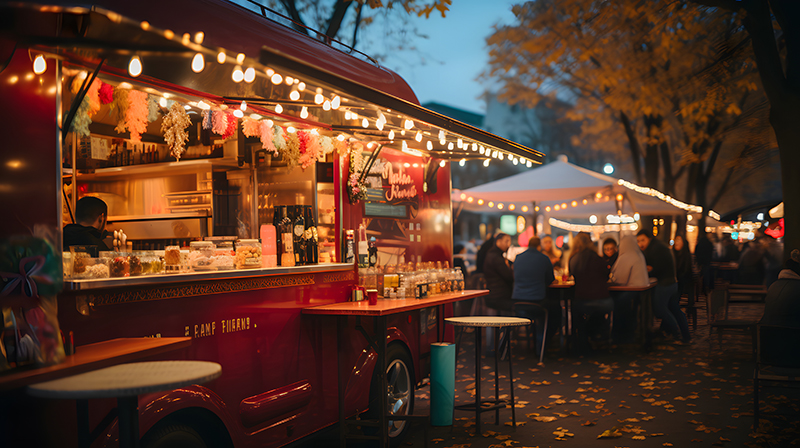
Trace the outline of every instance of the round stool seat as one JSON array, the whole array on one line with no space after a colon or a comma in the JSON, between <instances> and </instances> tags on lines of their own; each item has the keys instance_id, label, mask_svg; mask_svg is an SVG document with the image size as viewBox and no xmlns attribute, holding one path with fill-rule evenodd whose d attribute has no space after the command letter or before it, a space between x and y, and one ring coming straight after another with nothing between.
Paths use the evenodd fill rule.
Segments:
<instances>
[{"instance_id":1,"label":"round stool seat","mask_svg":"<svg viewBox=\"0 0 800 448\"><path fill-rule=\"evenodd\" d=\"M512 327L530 325L532 320L526 318L495 316L464 316L462 317L456 317L446 318L445 321L450 324L455 326L476 327Z\"/></svg>"},{"instance_id":2,"label":"round stool seat","mask_svg":"<svg viewBox=\"0 0 800 448\"><path fill-rule=\"evenodd\" d=\"M134 396L142 394L174 389L194 384L205 383L221 376L221 367L218 363L202 361L153 361L122 364L29 386L27 391L32 395L46 398L69 399L89 399Z\"/></svg>"}]
</instances>

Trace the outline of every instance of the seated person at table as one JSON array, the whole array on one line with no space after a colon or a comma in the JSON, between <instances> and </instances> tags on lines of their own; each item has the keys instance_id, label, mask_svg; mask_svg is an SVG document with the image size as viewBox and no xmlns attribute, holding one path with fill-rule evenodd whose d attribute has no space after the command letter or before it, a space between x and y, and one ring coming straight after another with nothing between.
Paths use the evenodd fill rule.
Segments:
<instances>
[{"instance_id":1,"label":"seated person at table","mask_svg":"<svg viewBox=\"0 0 800 448\"><path fill-rule=\"evenodd\" d=\"M643 287L650 286L645 257L638 247L636 237L629 235L622 238L619 247L618 257L611 271L614 284L622 286L635 287ZM634 337L636 317L634 300L640 295L640 291L612 291L611 295L614 302L614 311L613 336L615 341L622 343L629 343Z\"/></svg>"},{"instance_id":2,"label":"seated person at table","mask_svg":"<svg viewBox=\"0 0 800 448\"><path fill-rule=\"evenodd\" d=\"M597 253L595 247L587 233L579 233L574 239L572 251L569 261L570 272L575 281L574 298L572 305L574 328L577 334L575 340L579 350L586 350L588 346L589 334L598 335L601 331L605 314L612 312L615 305L608 291L609 271L602 259ZM588 316L588 321L584 322L585 316Z\"/></svg>"},{"instance_id":3,"label":"seated person at table","mask_svg":"<svg viewBox=\"0 0 800 448\"><path fill-rule=\"evenodd\" d=\"M671 251L667 245L654 237L650 231L642 229L637 233L637 241L640 248L643 252L647 263L647 269L651 277L655 277L659 284L654 288L653 305L653 314L661 320L661 330L668 335L685 344L691 342L687 318L681 309L679 303L680 299L675 271L675 262Z\"/></svg>"},{"instance_id":4,"label":"seated person at table","mask_svg":"<svg viewBox=\"0 0 800 448\"><path fill-rule=\"evenodd\" d=\"M678 292L680 298L684 293L693 294L692 285L693 267L692 256L683 236L677 234L674 239L674 243L672 248L673 254L676 264L676 276L678 284Z\"/></svg>"},{"instance_id":5,"label":"seated person at table","mask_svg":"<svg viewBox=\"0 0 800 448\"><path fill-rule=\"evenodd\" d=\"M108 251L110 250L103 240L104 236L108 210L107 204L102 200L98 198L89 196L85 196L76 202L75 218L78 224L69 224L64 227L63 232L63 250L68 251L70 246L76 245L97 246L99 251Z\"/></svg>"},{"instance_id":6,"label":"seated person at table","mask_svg":"<svg viewBox=\"0 0 800 448\"><path fill-rule=\"evenodd\" d=\"M780 272L777 280L770 285L765 301L764 315L759 323L763 325L773 325L800 328L800 250L794 249L791 254L791 258L785 262L785 269Z\"/></svg>"},{"instance_id":7,"label":"seated person at table","mask_svg":"<svg viewBox=\"0 0 800 448\"><path fill-rule=\"evenodd\" d=\"M523 302L527 301L535 303L548 310L548 332L547 339L552 341L552 337L558 329L558 324L561 320L561 306L559 300L547 297L547 288L555 279L552 265L549 258L537 249L541 240L535 236L528 241L528 249L516 256L513 267L514 279L512 298L513 302ZM540 353L544 332L544 313L541 308L528 306L517 306L516 311L517 317L524 317L533 320L536 327L536 352Z\"/></svg>"},{"instance_id":8,"label":"seated person at table","mask_svg":"<svg viewBox=\"0 0 800 448\"><path fill-rule=\"evenodd\" d=\"M608 268L610 270L613 266L617 260L618 256L618 248L617 243L615 239L610 237L605 239L603 243L603 255L602 257Z\"/></svg>"},{"instance_id":9,"label":"seated person at table","mask_svg":"<svg viewBox=\"0 0 800 448\"><path fill-rule=\"evenodd\" d=\"M561 266L562 251L554 247L552 236L546 235L540 240L540 252L548 256L553 266Z\"/></svg>"}]
</instances>

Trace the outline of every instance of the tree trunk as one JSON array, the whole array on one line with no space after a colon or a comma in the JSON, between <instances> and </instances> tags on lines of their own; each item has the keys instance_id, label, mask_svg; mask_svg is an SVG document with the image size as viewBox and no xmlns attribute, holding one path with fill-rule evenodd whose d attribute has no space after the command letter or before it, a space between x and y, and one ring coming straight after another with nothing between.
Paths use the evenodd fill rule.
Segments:
<instances>
[{"instance_id":1,"label":"tree trunk","mask_svg":"<svg viewBox=\"0 0 800 448\"><path fill-rule=\"evenodd\" d=\"M629 148L631 152L631 160L636 181L640 184L644 184L640 160L641 154L639 143L632 125L628 117L624 112L620 112L620 118L629 142Z\"/></svg>"},{"instance_id":2,"label":"tree trunk","mask_svg":"<svg viewBox=\"0 0 800 448\"><path fill-rule=\"evenodd\" d=\"M793 249L800 249L800 176L798 172L800 165L800 129L797 125L800 120L800 110L797 109L800 102L792 103L792 99L787 99L788 105L783 112L777 112L774 105L772 109L770 119L778 142L781 165L785 231L784 242L784 254L787 259Z\"/></svg>"},{"instance_id":3,"label":"tree trunk","mask_svg":"<svg viewBox=\"0 0 800 448\"><path fill-rule=\"evenodd\" d=\"M353 0L337 0L331 17L328 22L328 26L325 33L328 38L335 39L341 27L341 25L347 10L353 2Z\"/></svg>"}]
</instances>

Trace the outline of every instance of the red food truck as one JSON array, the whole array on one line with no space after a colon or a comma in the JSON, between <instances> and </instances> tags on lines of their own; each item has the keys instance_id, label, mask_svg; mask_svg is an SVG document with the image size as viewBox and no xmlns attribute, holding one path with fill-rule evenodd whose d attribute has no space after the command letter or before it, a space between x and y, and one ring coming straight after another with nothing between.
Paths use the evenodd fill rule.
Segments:
<instances>
[{"instance_id":1,"label":"red food truck","mask_svg":"<svg viewBox=\"0 0 800 448\"><path fill-rule=\"evenodd\" d=\"M66 343L80 347L120 338L192 338L189 347L145 357L149 360L205 360L221 364L223 376L206 384L139 396L139 428L142 446L284 446L385 402L390 415L413 413L413 393L427 375L430 343L439 340L440 308L431 307L390 314L383 330L362 324L357 316L338 320L302 311L314 307L353 300L360 282L377 289L388 301L424 295L422 284L443 295L457 284L457 273L428 264L453 262L449 161L480 158L506 159L504 163L539 163L542 154L420 107L412 90L399 76L351 49L305 36L261 13L222 0L99 1L90 7L54 0L43 3L0 3L0 124L5 142L0 147L0 239L19 234L47 235L63 263L64 288L57 294L58 322ZM75 402L35 399L19 388L0 392L0 435L4 446L72 446L77 443ZM107 206L107 250L70 244L62 227L81 223L76 204L83 197L99 197ZM118 433L113 400L91 400L87 408L94 446L116 446ZM376 369L379 355L367 339L386 331L385 366ZM408 427L405 420L388 421L387 436L396 441ZM376 380L386 368L388 391ZM387 267L358 269L358 263Z\"/></svg>"}]
</instances>

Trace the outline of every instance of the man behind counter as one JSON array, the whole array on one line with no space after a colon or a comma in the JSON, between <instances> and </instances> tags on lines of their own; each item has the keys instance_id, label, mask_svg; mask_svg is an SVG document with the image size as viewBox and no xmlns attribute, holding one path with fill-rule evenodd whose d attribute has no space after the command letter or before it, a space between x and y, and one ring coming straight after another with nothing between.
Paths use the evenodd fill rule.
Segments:
<instances>
[{"instance_id":1,"label":"man behind counter","mask_svg":"<svg viewBox=\"0 0 800 448\"><path fill-rule=\"evenodd\" d=\"M103 240L107 218L108 208L106 203L102 200L96 197L86 196L77 201L75 215L77 224L69 224L64 227L63 232L63 247L66 252L70 246L80 245L97 246L99 251L106 251L110 250Z\"/></svg>"}]
</instances>

